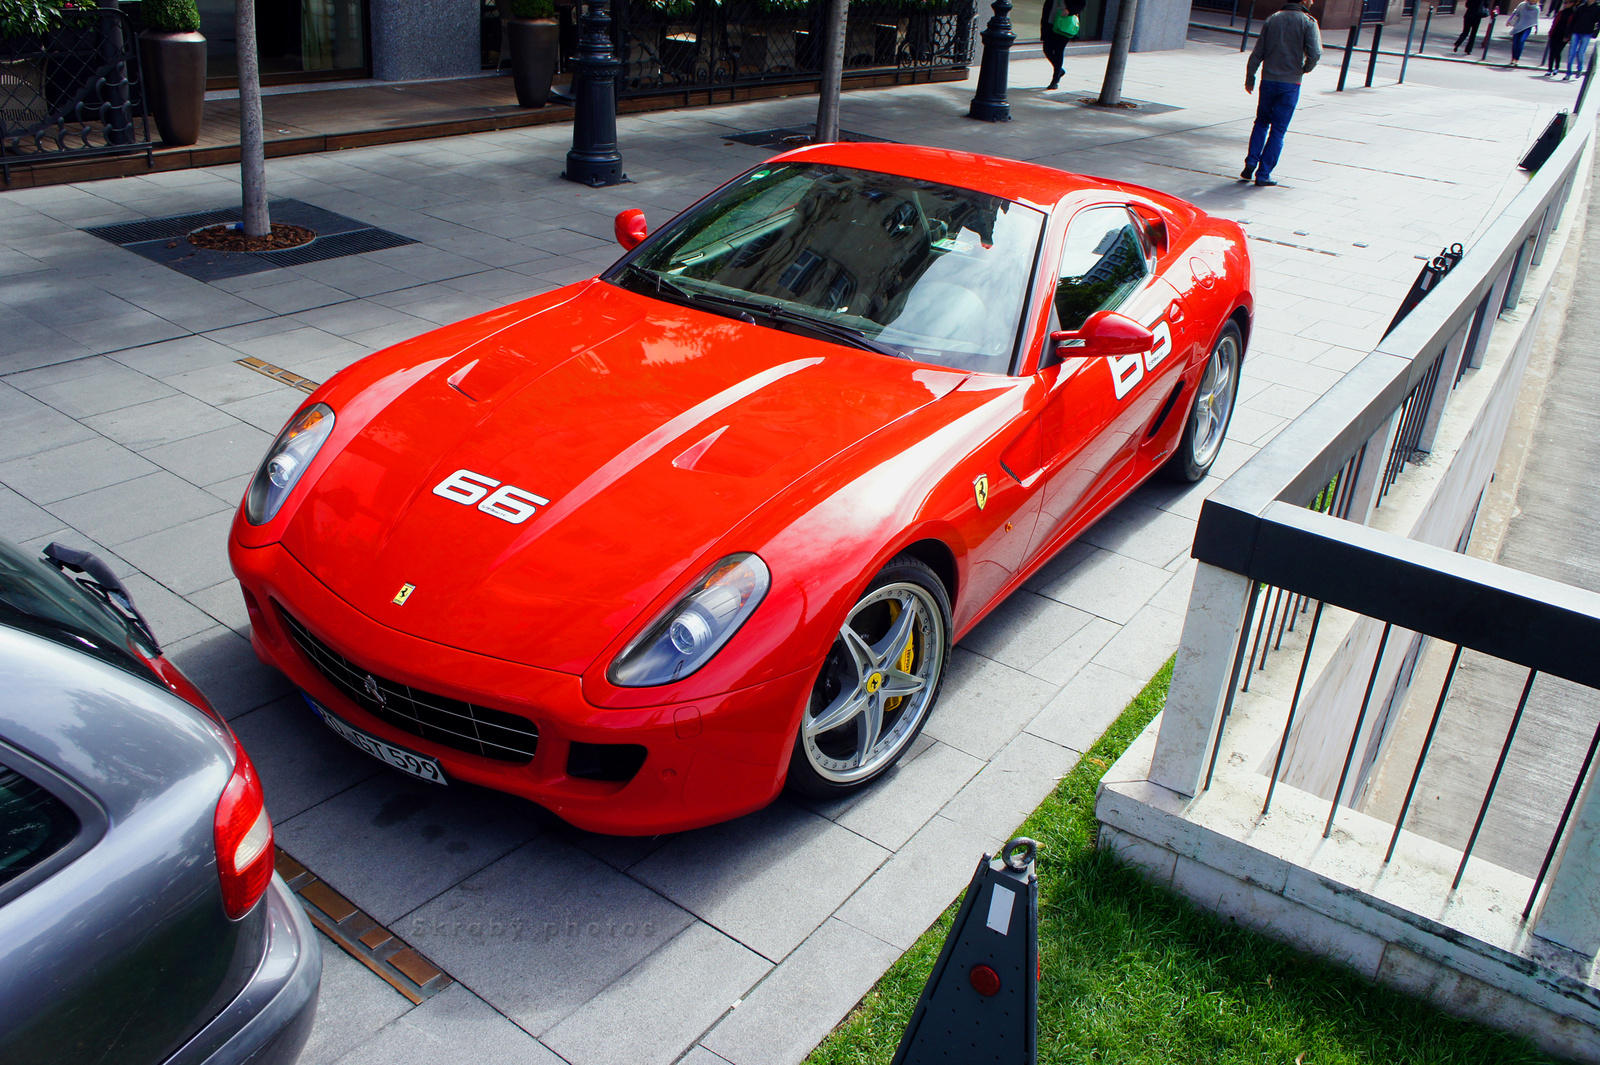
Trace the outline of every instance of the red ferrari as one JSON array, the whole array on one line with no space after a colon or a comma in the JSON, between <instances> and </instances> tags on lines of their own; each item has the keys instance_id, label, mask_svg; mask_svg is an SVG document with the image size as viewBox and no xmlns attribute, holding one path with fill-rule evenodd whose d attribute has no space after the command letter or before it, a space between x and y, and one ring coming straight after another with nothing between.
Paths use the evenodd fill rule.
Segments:
<instances>
[{"instance_id":1,"label":"red ferrari","mask_svg":"<svg viewBox=\"0 0 1600 1065\"><path fill-rule=\"evenodd\" d=\"M1197 481L1217 458L1232 410L1253 310L1249 256L1241 228L1160 192L998 158L893 144L827 144L779 155L731 181L649 236L637 210L616 220L625 255L602 275L417 337L353 364L314 393L270 447L231 528L230 557L248 605L257 654L293 679L324 724L376 757L427 781L468 781L529 797L581 828L625 835L700 827L763 807L787 786L816 797L861 789L901 758L933 711L952 644L1052 555L1158 469Z\"/></svg>"}]
</instances>

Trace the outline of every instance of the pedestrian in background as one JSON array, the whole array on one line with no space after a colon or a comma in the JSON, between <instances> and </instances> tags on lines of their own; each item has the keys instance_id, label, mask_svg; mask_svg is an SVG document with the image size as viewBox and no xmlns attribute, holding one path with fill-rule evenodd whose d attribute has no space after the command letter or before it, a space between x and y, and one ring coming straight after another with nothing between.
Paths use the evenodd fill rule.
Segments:
<instances>
[{"instance_id":1,"label":"pedestrian in background","mask_svg":"<svg viewBox=\"0 0 1600 1065\"><path fill-rule=\"evenodd\" d=\"M1465 54L1470 56L1474 48L1482 19L1489 14L1488 0L1465 0L1465 11L1463 17L1463 28L1452 48L1453 52L1461 50L1462 43L1466 43Z\"/></svg>"},{"instance_id":2,"label":"pedestrian in background","mask_svg":"<svg viewBox=\"0 0 1600 1065\"><path fill-rule=\"evenodd\" d=\"M1041 22L1041 39L1045 56L1050 61L1052 68L1052 78L1045 91L1057 89L1064 71L1064 56L1066 45L1079 35L1079 18L1086 5L1086 0L1050 0L1043 8Z\"/></svg>"},{"instance_id":3,"label":"pedestrian in background","mask_svg":"<svg viewBox=\"0 0 1600 1065\"><path fill-rule=\"evenodd\" d=\"M1573 12L1576 6L1576 0L1565 0L1551 22L1548 36L1545 59L1547 69L1544 76L1554 76L1560 73L1563 52L1570 38L1570 26Z\"/></svg>"},{"instance_id":4,"label":"pedestrian in background","mask_svg":"<svg viewBox=\"0 0 1600 1065\"><path fill-rule=\"evenodd\" d=\"M1271 175L1279 159L1285 134L1297 103L1302 77L1316 66L1321 56L1320 29L1302 2L1291 0L1263 23L1258 40L1248 59L1245 85L1247 93L1255 92L1257 71L1261 68L1262 76L1256 116L1241 180L1254 180L1257 186L1275 186Z\"/></svg>"},{"instance_id":5,"label":"pedestrian in background","mask_svg":"<svg viewBox=\"0 0 1600 1065\"><path fill-rule=\"evenodd\" d=\"M1568 29L1572 37L1567 56L1566 80L1571 80L1576 67L1576 74L1582 74L1590 45L1600 27L1600 3L1595 0L1587 0L1574 8Z\"/></svg>"},{"instance_id":6,"label":"pedestrian in background","mask_svg":"<svg viewBox=\"0 0 1600 1065\"><path fill-rule=\"evenodd\" d=\"M1507 25L1507 30L1511 37L1512 58L1511 67L1517 67L1526 42L1538 26L1540 10L1535 0L1523 0L1512 13Z\"/></svg>"}]
</instances>

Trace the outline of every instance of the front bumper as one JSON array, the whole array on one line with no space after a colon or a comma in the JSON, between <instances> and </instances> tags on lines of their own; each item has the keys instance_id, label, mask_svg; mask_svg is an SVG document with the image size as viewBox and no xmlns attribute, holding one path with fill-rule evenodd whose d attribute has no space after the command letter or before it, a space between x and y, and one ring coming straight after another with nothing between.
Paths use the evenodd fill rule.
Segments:
<instances>
[{"instance_id":1,"label":"front bumper","mask_svg":"<svg viewBox=\"0 0 1600 1065\"><path fill-rule=\"evenodd\" d=\"M782 790L801 704L809 696L812 670L800 670L764 684L687 703L623 709L600 709L583 698L580 677L484 656L414 637L377 623L333 594L280 545L245 549L234 542L229 552L250 612L256 654L345 721L392 743L436 758L450 777L519 795L548 808L579 828L608 834L645 835L684 830L726 820L765 806ZM511 764L435 743L375 717L345 695L308 661L284 625L283 609L346 659L374 673L428 692L527 717L538 727L538 746L530 763ZM567 774L571 744L641 744L647 751L642 767L626 782L584 779Z\"/></svg>"},{"instance_id":2,"label":"front bumper","mask_svg":"<svg viewBox=\"0 0 1600 1065\"><path fill-rule=\"evenodd\" d=\"M322 968L321 945L304 910L280 876L275 873L259 906L263 908L267 926L267 947L249 983L223 1011L167 1061L166 1065L293 1065L309 1035L314 1021Z\"/></svg>"}]
</instances>

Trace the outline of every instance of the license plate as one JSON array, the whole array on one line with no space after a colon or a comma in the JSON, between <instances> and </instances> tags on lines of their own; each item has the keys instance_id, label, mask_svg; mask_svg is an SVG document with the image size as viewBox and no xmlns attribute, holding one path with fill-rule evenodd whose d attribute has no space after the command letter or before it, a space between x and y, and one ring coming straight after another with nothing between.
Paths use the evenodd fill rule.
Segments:
<instances>
[{"instance_id":1,"label":"license plate","mask_svg":"<svg viewBox=\"0 0 1600 1065\"><path fill-rule=\"evenodd\" d=\"M308 695L301 694L314 712L329 728L348 742L373 757L417 778L441 785L448 784L445 775L438 761L430 757L410 751L369 734L348 724L320 705Z\"/></svg>"}]
</instances>

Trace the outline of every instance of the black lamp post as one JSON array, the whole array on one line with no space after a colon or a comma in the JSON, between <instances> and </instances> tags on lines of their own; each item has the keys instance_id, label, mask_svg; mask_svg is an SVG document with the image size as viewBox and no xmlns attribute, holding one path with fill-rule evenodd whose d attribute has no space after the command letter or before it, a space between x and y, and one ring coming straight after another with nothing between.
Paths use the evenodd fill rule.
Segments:
<instances>
[{"instance_id":1,"label":"black lamp post","mask_svg":"<svg viewBox=\"0 0 1600 1065\"><path fill-rule=\"evenodd\" d=\"M616 185L625 181L616 135L616 80L622 65L615 55L609 32L611 20L607 11L607 0L587 0L586 10L581 20L581 35L574 73L574 115L573 146L568 155L564 178L593 187Z\"/></svg>"},{"instance_id":2,"label":"black lamp post","mask_svg":"<svg viewBox=\"0 0 1600 1065\"><path fill-rule=\"evenodd\" d=\"M1012 6L1009 0L996 0L992 5L994 15L981 35L983 46L978 86L969 110L969 117L987 121L1009 121L1011 117L1007 95L1009 52L1016 39L1009 16Z\"/></svg>"}]
</instances>

